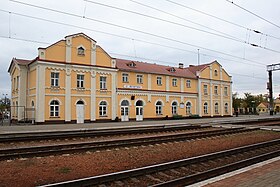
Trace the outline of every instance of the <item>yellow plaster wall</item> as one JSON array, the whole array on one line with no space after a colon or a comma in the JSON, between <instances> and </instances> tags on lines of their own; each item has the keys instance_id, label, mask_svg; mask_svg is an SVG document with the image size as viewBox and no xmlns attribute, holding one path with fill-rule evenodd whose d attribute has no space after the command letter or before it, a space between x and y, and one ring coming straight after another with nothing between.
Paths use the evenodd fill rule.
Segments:
<instances>
[{"instance_id":1,"label":"yellow plaster wall","mask_svg":"<svg viewBox=\"0 0 280 187\"><path fill-rule=\"evenodd\" d=\"M65 62L66 58L65 59L66 55L66 50L65 41L63 40L60 41L51 46L47 48L46 47L45 55L45 59L47 60L56 61L60 61Z\"/></svg>"},{"instance_id":2,"label":"yellow plaster wall","mask_svg":"<svg viewBox=\"0 0 280 187\"><path fill-rule=\"evenodd\" d=\"M212 79L215 80L220 80L220 70L221 66L217 63L216 62L212 63ZM215 70L217 70L217 76L215 76Z\"/></svg>"},{"instance_id":3,"label":"yellow plaster wall","mask_svg":"<svg viewBox=\"0 0 280 187\"><path fill-rule=\"evenodd\" d=\"M154 90L165 91L166 89L166 76L162 75L160 75L152 74L151 77L151 84L152 90ZM157 77L162 77L162 85L157 85Z\"/></svg>"},{"instance_id":4,"label":"yellow plaster wall","mask_svg":"<svg viewBox=\"0 0 280 187\"><path fill-rule=\"evenodd\" d=\"M91 40L88 39L82 36L77 36L72 38L71 58L71 60L73 63L84 64L90 65L91 63ZM78 48L81 44L85 49L85 55L78 55Z\"/></svg>"},{"instance_id":5,"label":"yellow plaster wall","mask_svg":"<svg viewBox=\"0 0 280 187\"><path fill-rule=\"evenodd\" d=\"M210 67L205 68L200 74L201 79L202 78L209 79L210 77Z\"/></svg>"},{"instance_id":6,"label":"yellow plaster wall","mask_svg":"<svg viewBox=\"0 0 280 187\"><path fill-rule=\"evenodd\" d=\"M224 69L222 69L222 76L224 77L222 77L224 81L229 81L230 82L231 81L231 77L228 75Z\"/></svg>"},{"instance_id":7,"label":"yellow plaster wall","mask_svg":"<svg viewBox=\"0 0 280 187\"><path fill-rule=\"evenodd\" d=\"M99 66L107 67L111 67L111 57L99 46L97 46L96 49L96 65Z\"/></svg>"}]
</instances>

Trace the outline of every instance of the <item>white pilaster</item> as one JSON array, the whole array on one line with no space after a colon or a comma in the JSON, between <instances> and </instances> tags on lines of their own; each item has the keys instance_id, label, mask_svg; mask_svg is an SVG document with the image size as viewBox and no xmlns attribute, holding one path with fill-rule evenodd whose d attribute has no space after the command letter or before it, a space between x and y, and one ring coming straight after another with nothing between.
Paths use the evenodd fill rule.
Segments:
<instances>
[{"instance_id":1,"label":"white pilaster","mask_svg":"<svg viewBox=\"0 0 280 187\"><path fill-rule=\"evenodd\" d=\"M72 50L72 37L67 37L66 40L66 62L70 63L72 59L71 60Z\"/></svg>"},{"instance_id":2,"label":"white pilaster","mask_svg":"<svg viewBox=\"0 0 280 187\"><path fill-rule=\"evenodd\" d=\"M169 91L169 76L166 76L166 91Z\"/></svg>"},{"instance_id":3,"label":"white pilaster","mask_svg":"<svg viewBox=\"0 0 280 187\"><path fill-rule=\"evenodd\" d=\"M18 86L19 85L18 91L19 89L18 96L18 106L21 106L18 109L18 120L22 120L24 117L24 106L27 107L26 102L27 102L26 99L27 83L27 68L21 66L20 71L19 80Z\"/></svg>"},{"instance_id":4,"label":"white pilaster","mask_svg":"<svg viewBox=\"0 0 280 187\"><path fill-rule=\"evenodd\" d=\"M228 109L231 116L233 115L232 106L232 80L230 83L230 89L229 90L230 96L229 101L230 99L229 105L229 109Z\"/></svg>"},{"instance_id":5,"label":"white pilaster","mask_svg":"<svg viewBox=\"0 0 280 187\"><path fill-rule=\"evenodd\" d=\"M69 66L67 66L66 69L65 87L65 120L66 122L70 122L71 120L71 67Z\"/></svg>"},{"instance_id":6,"label":"white pilaster","mask_svg":"<svg viewBox=\"0 0 280 187\"><path fill-rule=\"evenodd\" d=\"M202 99L201 84L201 80L202 79L198 78L198 89L197 87L198 93L198 98L197 113L200 115L198 116L202 116L202 107L203 109L202 103Z\"/></svg>"},{"instance_id":7,"label":"white pilaster","mask_svg":"<svg viewBox=\"0 0 280 187\"><path fill-rule=\"evenodd\" d=\"M91 65L96 65L96 42L92 41L91 42Z\"/></svg>"},{"instance_id":8,"label":"white pilaster","mask_svg":"<svg viewBox=\"0 0 280 187\"><path fill-rule=\"evenodd\" d=\"M36 80L37 78L36 87L36 122L44 122L45 120L45 67L41 65L38 65L37 68Z\"/></svg>"},{"instance_id":9,"label":"white pilaster","mask_svg":"<svg viewBox=\"0 0 280 187\"><path fill-rule=\"evenodd\" d=\"M151 74L148 74L148 90L151 90L151 86L152 88L151 83L152 85L151 80Z\"/></svg>"},{"instance_id":10,"label":"white pilaster","mask_svg":"<svg viewBox=\"0 0 280 187\"><path fill-rule=\"evenodd\" d=\"M214 107L213 102L213 90L212 75L212 65L210 65L210 108L209 106L210 110L210 116L213 117L213 112L214 108L213 105Z\"/></svg>"},{"instance_id":11,"label":"white pilaster","mask_svg":"<svg viewBox=\"0 0 280 187\"><path fill-rule=\"evenodd\" d=\"M223 97L224 99L223 92L223 85L221 81L220 86L220 106L221 116L225 115L224 114L224 106Z\"/></svg>"},{"instance_id":12,"label":"white pilaster","mask_svg":"<svg viewBox=\"0 0 280 187\"><path fill-rule=\"evenodd\" d=\"M181 80L180 83L180 91L183 92L184 92L184 78L179 79Z\"/></svg>"},{"instance_id":13,"label":"white pilaster","mask_svg":"<svg viewBox=\"0 0 280 187\"><path fill-rule=\"evenodd\" d=\"M95 121L96 119L96 72L92 70L91 75L91 121Z\"/></svg>"},{"instance_id":14,"label":"white pilaster","mask_svg":"<svg viewBox=\"0 0 280 187\"><path fill-rule=\"evenodd\" d=\"M115 120L117 115L117 95L116 91L117 85L116 87L117 83L117 72L112 72L112 86L111 91L112 95L111 99L112 97L112 104L111 102L112 110L112 120Z\"/></svg>"}]
</instances>

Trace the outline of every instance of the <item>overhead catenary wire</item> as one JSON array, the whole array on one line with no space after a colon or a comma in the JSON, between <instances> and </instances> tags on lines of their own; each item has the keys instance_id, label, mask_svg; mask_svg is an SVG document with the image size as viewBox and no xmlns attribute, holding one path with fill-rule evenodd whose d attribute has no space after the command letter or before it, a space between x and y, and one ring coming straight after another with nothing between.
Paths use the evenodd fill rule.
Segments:
<instances>
[{"instance_id":1,"label":"overhead catenary wire","mask_svg":"<svg viewBox=\"0 0 280 187\"><path fill-rule=\"evenodd\" d=\"M244 43L253 47L257 47L266 50L278 53L280 53L280 51L273 49L261 46L253 43L249 43L245 40L239 39L233 36L229 35L223 35L211 32L197 28L189 26L179 23L160 18L145 14L129 10L113 6L102 3L96 2L89 0L83 0L85 1L94 4L118 10L134 14L146 17L164 22L187 28L202 32L220 37L231 40L237 42ZM217 32L216 30L215 32Z\"/></svg>"},{"instance_id":2,"label":"overhead catenary wire","mask_svg":"<svg viewBox=\"0 0 280 187\"><path fill-rule=\"evenodd\" d=\"M276 24L261 16L260 16L257 14L241 6L237 4L232 1L228 0L225 0L228 2L245 11L253 15L266 22L276 27L280 28L280 26Z\"/></svg>"},{"instance_id":3,"label":"overhead catenary wire","mask_svg":"<svg viewBox=\"0 0 280 187\"><path fill-rule=\"evenodd\" d=\"M71 13L44 7L39 6L21 2L18 3L33 7L50 11L62 14L79 18L87 19L88 20L97 22L108 25L124 29L147 35L162 39L163 39L174 42L193 47L197 49L198 48L213 52L221 54L232 57L238 59L244 60L242 57L237 56L223 52L215 50L200 46L192 44L182 41L170 38L163 36L158 35L144 31L139 30L131 28L124 26L118 25L116 24L103 21L88 17L82 16L75 14ZM247 61L249 61L263 65L263 63L261 63L247 59L245 60ZM13 2L17 2L19 1L11 0Z\"/></svg>"},{"instance_id":4,"label":"overhead catenary wire","mask_svg":"<svg viewBox=\"0 0 280 187\"><path fill-rule=\"evenodd\" d=\"M0 39L1 38L12 40L21 41L25 42L38 43L42 44L51 45L51 43L47 42L33 40L20 38L16 38L11 36L12 37L4 36L0 35ZM137 56L136 60L137 59L139 59L146 60L156 62L161 62L171 64L176 64L177 66L177 63L172 62L168 61L164 61L155 59L146 58ZM266 80L266 79L258 77L242 74L240 74L229 72L231 74L244 77L248 77L256 79L261 79ZM110 54L111 54L124 57L128 57L134 59L135 59L135 56L123 54L111 52L107 52ZM64 45L56 44L56 46L65 47ZM71 48L77 49L77 46L71 46ZM95 50L95 52L99 52L97 51ZM100 53L102 53L101 51Z\"/></svg>"},{"instance_id":5,"label":"overhead catenary wire","mask_svg":"<svg viewBox=\"0 0 280 187\"><path fill-rule=\"evenodd\" d=\"M140 39L132 38L125 36L102 31L79 26L66 23L62 22L55 21L43 18L41 18L24 14L17 13L0 9L0 11L19 16L27 17L27 18L39 20L47 22L61 25L66 26L87 30L95 32L121 38L131 40L148 44L155 45L167 48L181 51L186 52L192 53L196 55L197 55L197 52L195 51L187 50L182 48L174 47L167 45L162 44L149 41L142 40ZM234 62L245 64L248 64L260 67L264 68L263 67L267 65L265 64L244 58L238 57L236 58L247 61L249 62L245 63L247 62L242 62L231 59L229 59L222 57L218 57L220 60L221 59ZM205 56L217 58L217 57L217 56L207 54L203 53L200 53L200 55ZM252 63L247 63L250 62Z\"/></svg>"},{"instance_id":6,"label":"overhead catenary wire","mask_svg":"<svg viewBox=\"0 0 280 187\"><path fill-rule=\"evenodd\" d=\"M276 39L280 40L280 37L274 36L273 35L264 33L255 29L252 29L247 27L234 22L230 21L227 20L205 12L188 6L174 1L172 0L164 0L168 2L184 8L194 11L199 13L213 18L224 22L235 26L241 28L246 29L247 31L247 29L258 34L266 35L266 36Z\"/></svg>"}]
</instances>

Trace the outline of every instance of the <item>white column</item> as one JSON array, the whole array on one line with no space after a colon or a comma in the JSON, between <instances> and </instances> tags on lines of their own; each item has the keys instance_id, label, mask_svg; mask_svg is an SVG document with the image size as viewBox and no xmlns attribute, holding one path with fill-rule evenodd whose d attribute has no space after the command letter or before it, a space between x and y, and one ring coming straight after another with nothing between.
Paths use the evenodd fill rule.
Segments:
<instances>
[{"instance_id":1,"label":"white column","mask_svg":"<svg viewBox=\"0 0 280 187\"><path fill-rule=\"evenodd\" d=\"M116 91L117 85L117 72L113 72L112 75L112 86L111 90L112 96L111 95L112 101L111 105L112 113L112 120L115 120L117 115L117 95Z\"/></svg>"},{"instance_id":2,"label":"white column","mask_svg":"<svg viewBox=\"0 0 280 187\"><path fill-rule=\"evenodd\" d=\"M91 65L96 65L96 42L92 41L91 44Z\"/></svg>"},{"instance_id":3,"label":"white column","mask_svg":"<svg viewBox=\"0 0 280 187\"><path fill-rule=\"evenodd\" d=\"M97 72L93 71L91 73L91 121L95 121L96 119L96 73Z\"/></svg>"},{"instance_id":4,"label":"white column","mask_svg":"<svg viewBox=\"0 0 280 187\"><path fill-rule=\"evenodd\" d=\"M67 68L66 66L66 70L65 85L65 120L66 122L70 122L71 120L71 85L72 87L71 82L71 69L69 65Z\"/></svg>"},{"instance_id":5,"label":"white column","mask_svg":"<svg viewBox=\"0 0 280 187\"><path fill-rule=\"evenodd\" d=\"M70 63L72 59L71 60L72 50L72 37L68 37L67 39L66 37L66 62Z\"/></svg>"},{"instance_id":6,"label":"white column","mask_svg":"<svg viewBox=\"0 0 280 187\"><path fill-rule=\"evenodd\" d=\"M18 84L19 86L18 91L19 89L18 96L18 106L21 106L18 109L18 120L21 120L25 118L23 117L26 117L24 113L24 107L27 107L26 95L27 89L27 68L23 67L20 67L19 83Z\"/></svg>"},{"instance_id":7,"label":"white column","mask_svg":"<svg viewBox=\"0 0 280 187\"><path fill-rule=\"evenodd\" d=\"M151 81L152 77L151 79L151 74L148 74L148 90L151 90L152 86L150 85L152 84Z\"/></svg>"},{"instance_id":8,"label":"white column","mask_svg":"<svg viewBox=\"0 0 280 187\"><path fill-rule=\"evenodd\" d=\"M165 87L166 85L166 91L169 91L169 76L166 76ZM169 102L169 96L167 93L166 98L166 102Z\"/></svg>"},{"instance_id":9,"label":"white column","mask_svg":"<svg viewBox=\"0 0 280 187\"><path fill-rule=\"evenodd\" d=\"M198 78L198 89L197 87L198 93L198 102L197 109L198 111L196 112L200 115L198 116L202 116L202 107L203 109L202 103L202 99L201 84L201 80L202 79Z\"/></svg>"},{"instance_id":10,"label":"white column","mask_svg":"<svg viewBox=\"0 0 280 187\"><path fill-rule=\"evenodd\" d=\"M224 114L224 104L223 99L224 101L223 90L223 85L221 81L220 86L220 101L221 105L220 103L221 107L220 105L221 116L225 115Z\"/></svg>"},{"instance_id":11,"label":"white column","mask_svg":"<svg viewBox=\"0 0 280 187\"><path fill-rule=\"evenodd\" d=\"M37 67L36 82L37 86L36 84L36 122L44 122L45 120L45 67L41 65L38 65Z\"/></svg>"},{"instance_id":12,"label":"white column","mask_svg":"<svg viewBox=\"0 0 280 187\"><path fill-rule=\"evenodd\" d=\"M233 115L232 110L232 80L230 83L230 87L229 91L230 95L230 99L228 100L230 100L229 105L229 109L228 109L230 113L231 117Z\"/></svg>"},{"instance_id":13,"label":"white column","mask_svg":"<svg viewBox=\"0 0 280 187\"><path fill-rule=\"evenodd\" d=\"M184 78L179 79L181 80L180 83L180 91L183 92L184 92Z\"/></svg>"},{"instance_id":14,"label":"white column","mask_svg":"<svg viewBox=\"0 0 280 187\"><path fill-rule=\"evenodd\" d=\"M214 111L213 106L213 90L212 86L213 88L212 77L212 65L210 65L210 116L213 117L213 109Z\"/></svg>"}]
</instances>

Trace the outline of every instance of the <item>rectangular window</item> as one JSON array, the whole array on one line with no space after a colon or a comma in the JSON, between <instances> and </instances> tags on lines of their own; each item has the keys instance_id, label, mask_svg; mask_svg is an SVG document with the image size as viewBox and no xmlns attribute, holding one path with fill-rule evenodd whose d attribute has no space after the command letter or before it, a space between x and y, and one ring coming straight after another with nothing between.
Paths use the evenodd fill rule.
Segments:
<instances>
[{"instance_id":1,"label":"rectangular window","mask_svg":"<svg viewBox=\"0 0 280 187\"><path fill-rule=\"evenodd\" d=\"M77 88L84 88L84 75L78 74L77 75Z\"/></svg>"},{"instance_id":2,"label":"rectangular window","mask_svg":"<svg viewBox=\"0 0 280 187\"><path fill-rule=\"evenodd\" d=\"M19 76L17 76L17 83L16 88L18 91L19 87Z\"/></svg>"},{"instance_id":3,"label":"rectangular window","mask_svg":"<svg viewBox=\"0 0 280 187\"><path fill-rule=\"evenodd\" d=\"M228 87L224 87L224 95L227 96L228 96Z\"/></svg>"},{"instance_id":4,"label":"rectangular window","mask_svg":"<svg viewBox=\"0 0 280 187\"><path fill-rule=\"evenodd\" d=\"M208 95L208 86L206 85L204 85L203 88L204 95Z\"/></svg>"},{"instance_id":5,"label":"rectangular window","mask_svg":"<svg viewBox=\"0 0 280 187\"><path fill-rule=\"evenodd\" d=\"M122 82L129 82L128 79L128 74L127 73L123 73L122 76Z\"/></svg>"},{"instance_id":6,"label":"rectangular window","mask_svg":"<svg viewBox=\"0 0 280 187\"><path fill-rule=\"evenodd\" d=\"M214 86L214 94L217 95L218 95L218 86Z\"/></svg>"},{"instance_id":7,"label":"rectangular window","mask_svg":"<svg viewBox=\"0 0 280 187\"><path fill-rule=\"evenodd\" d=\"M100 89L107 89L106 84L106 77L102 76L100 76Z\"/></svg>"},{"instance_id":8,"label":"rectangular window","mask_svg":"<svg viewBox=\"0 0 280 187\"><path fill-rule=\"evenodd\" d=\"M186 87L189 88L191 87L191 80L187 80L186 83Z\"/></svg>"},{"instance_id":9,"label":"rectangular window","mask_svg":"<svg viewBox=\"0 0 280 187\"><path fill-rule=\"evenodd\" d=\"M157 77L157 85L161 86L162 84L162 77Z\"/></svg>"},{"instance_id":10,"label":"rectangular window","mask_svg":"<svg viewBox=\"0 0 280 187\"><path fill-rule=\"evenodd\" d=\"M177 79L173 78L175 79L172 79L172 85L173 87L177 87Z\"/></svg>"},{"instance_id":11,"label":"rectangular window","mask_svg":"<svg viewBox=\"0 0 280 187\"><path fill-rule=\"evenodd\" d=\"M137 82L138 84L142 84L143 82L143 75L137 75Z\"/></svg>"},{"instance_id":12,"label":"rectangular window","mask_svg":"<svg viewBox=\"0 0 280 187\"><path fill-rule=\"evenodd\" d=\"M59 85L59 73L55 72L51 72L51 86L54 87L58 87Z\"/></svg>"},{"instance_id":13,"label":"rectangular window","mask_svg":"<svg viewBox=\"0 0 280 187\"><path fill-rule=\"evenodd\" d=\"M16 78L14 78L13 89L14 90L16 90Z\"/></svg>"}]
</instances>

